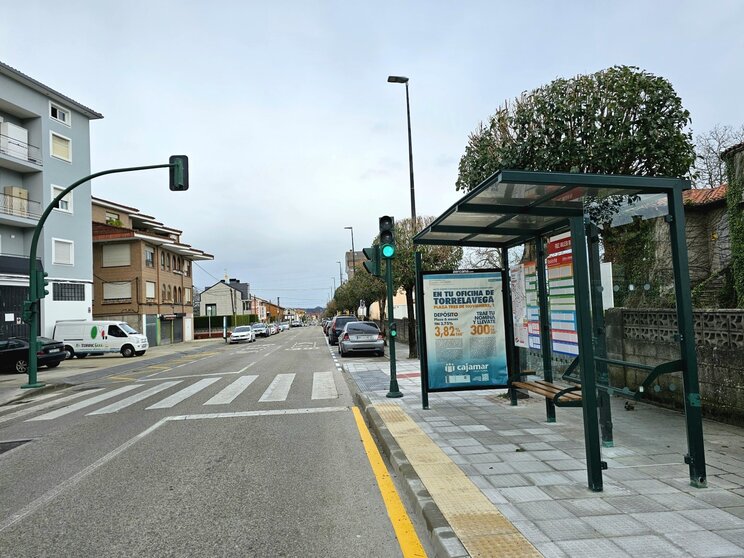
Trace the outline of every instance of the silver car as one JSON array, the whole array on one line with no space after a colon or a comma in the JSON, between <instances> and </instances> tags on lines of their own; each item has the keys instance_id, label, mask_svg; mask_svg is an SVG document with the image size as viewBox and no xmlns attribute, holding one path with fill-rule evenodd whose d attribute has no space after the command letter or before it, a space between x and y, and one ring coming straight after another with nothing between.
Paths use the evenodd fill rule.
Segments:
<instances>
[{"instance_id":1,"label":"silver car","mask_svg":"<svg viewBox=\"0 0 744 558\"><path fill-rule=\"evenodd\" d=\"M232 332L228 340L232 345L232 343L249 342L247 343L255 342L256 338L255 334L251 327L252 326L237 326Z\"/></svg>"},{"instance_id":2,"label":"silver car","mask_svg":"<svg viewBox=\"0 0 744 558\"><path fill-rule=\"evenodd\" d=\"M339 354L344 357L353 352L373 352L380 356L384 356L384 339L378 327L374 322L368 321L353 321L345 324L344 328L339 337Z\"/></svg>"}]
</instances>

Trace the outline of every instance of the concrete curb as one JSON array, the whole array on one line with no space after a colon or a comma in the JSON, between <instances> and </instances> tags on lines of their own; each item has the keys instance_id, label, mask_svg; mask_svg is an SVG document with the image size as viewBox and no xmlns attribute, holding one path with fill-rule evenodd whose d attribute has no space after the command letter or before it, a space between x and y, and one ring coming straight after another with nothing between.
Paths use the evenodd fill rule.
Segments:
<instances>
[{"instance_id":1,"label":"concrete curb","mask_svg":"<svg viewBox=\"0 0 744 558\"><path fill-rule=\"evenodd\" d=\"M7 406L31 396L35 396L66 388L72 387L77 384L65 382L61 382L57 383L49 383L39 388L34 388L24 389L20 388L12 393L8 394L5 399L0 398L0 408Z\"/></svg>"},{"instance_id":2,"label":"concrete curb","mask_svg":"<svg viewBox=\"0 0 744 558\"><path fill-rule=\"evenodd\" d=\"M439 508L428 492L404 453L367 397L354 388L354 401L360 407L371 432L374 436L381 451L386 456L394 471L398 474L405 492L405 497L410 505L423 521L428 533L437 558L465 558L470 556L441 512Z\"/></svg>"}]
</instances>

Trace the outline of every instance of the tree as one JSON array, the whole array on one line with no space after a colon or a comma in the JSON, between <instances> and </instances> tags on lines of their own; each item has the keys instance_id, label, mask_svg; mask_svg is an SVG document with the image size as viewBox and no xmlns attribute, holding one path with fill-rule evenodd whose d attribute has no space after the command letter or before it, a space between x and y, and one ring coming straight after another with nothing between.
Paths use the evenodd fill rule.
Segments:
<instances>
[{"instance_id":1,"label":"tree","mask_svg":"<svg viewBox=\"0 0 744 558\"><path fill-rule=\"evenodd\" d=\"M665 79L630 66L615 66L590 75L582 75L567 79L559 79L525 94L500 108L471 134L460 162L456 190L469 191L499 169L622 174L652 176L687 176L695 160L695 154L690 132L685 130L691 119L670 83Z\"/></svg>"},{"instance_id":2,"label":"tree","mask_svg":"<svg viewBox=\"0 0 744 558\"><path fill-rule=\"evenodd\" d=\"M416 336L416 323L414 317L414 306L413 293L415 286L415 261L414 256L415 250L422 253L422 268L428 271L457 269L462 259L463 251L461 247L427 245L413 246L413 238L416 233L426 227L433 221L434 217L422 217L418 216L415 225L411 217L396 222L394 231L396 246L396 253L393 259L393 285L395 290L403 289L406 295L408 322L409 354L411 358L418 358Z\"/></svg>"},{"instance_id":3,"label":"tree","mask_svg":"<svg viewBox=\"0 0 744 558\"><path fill-rule=\"evenodd\" d=\"M693 182L695 188L715 188L725 183L727 179L725 165L720 156L722 152L734 145L744 142L744 124L737 129L731 126L718 124L708 132L698 135L695 140L696 160L694 167Z\"/></svg>"},{"instance_id":4,"label":"tree","mask_svg":"<svg viewBox=\"0 0 744 558\"><path fill-rule=\"evenodd\" d=\"M385 295L385 285L384 281L365 272L357 272L352 275L352 278L345 283L337 290L334 298L338 307L351 313L356 314L360 301L364 300L367 310L367 317L371 303L381 300Z\"/></svg>"}]
</instances>

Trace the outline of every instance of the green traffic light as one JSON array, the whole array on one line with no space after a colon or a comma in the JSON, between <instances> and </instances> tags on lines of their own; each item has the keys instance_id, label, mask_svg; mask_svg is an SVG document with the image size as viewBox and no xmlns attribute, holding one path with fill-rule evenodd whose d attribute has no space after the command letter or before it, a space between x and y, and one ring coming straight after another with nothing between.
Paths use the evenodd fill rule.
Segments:
<instances>
[{"instance_id":1,"label":"green traffic light","mask_svg":"<svg viewBox=\"0 0 744 558\"><path fill-rule=\"evenodd\" d=\"M395 252L395 247L392 245L387 244L382 246L382 255L387 258L392 258Z\"/></svg>"}]
</instances>

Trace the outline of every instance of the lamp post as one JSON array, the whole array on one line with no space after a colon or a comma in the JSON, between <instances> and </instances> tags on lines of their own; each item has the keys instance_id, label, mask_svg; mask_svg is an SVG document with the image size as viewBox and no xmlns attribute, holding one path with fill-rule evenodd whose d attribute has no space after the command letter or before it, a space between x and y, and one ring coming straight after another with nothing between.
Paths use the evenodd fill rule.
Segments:
<instances>
[{"instance_id":1,"label":"lamp post","mask_svg":"<svg viewBox=\"0 0 744 558\"><path fill-rule=\"evenodd\" d=\"M352 274L355 275L355 253L354 242L353 227L351 226L344 227L344 229L346 229L350 230L351 234L352 258Z\"/></svg>"},{"instance_id":2,"label":"lamp post","mask_svg":"<svg viewBox=\"0 0 744 558\"><path fill-rule=\"evenodd\" d=\"M340 261L337 261L337 262L339 266L339 285L340 287L343 283L342 270L342 265Z\"/></svg>"},{"instance_id":3,"label":"lamp post","mask_svg":"<svg viewBox=\"0 0 744 558\"><path fill-rule=\"evenodd\" d=\"M410 78L401 76L389 76L387 80L390 83L401 83L405 84L406 96L407 119L408 137L409 159L410 192L411 202L411 215L413 223L413 230L416 231L416 221L415 198L413 164L412 149L411 130L410 109L408 85L409 79Z\"/></svg>"},{"instance_id":4,"label":"lamp post","mask_svg":"<svg viewBox=\"0 0 744 558\"><path fill-rule=\"evenodd\" d=\"M336 277L332 276L333 286L333 292L335 296L336 287L335 278Z\"/></svg>"}]
</instances>

